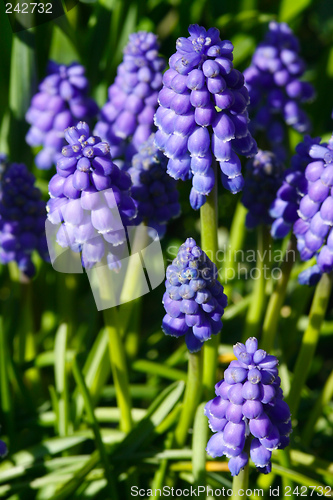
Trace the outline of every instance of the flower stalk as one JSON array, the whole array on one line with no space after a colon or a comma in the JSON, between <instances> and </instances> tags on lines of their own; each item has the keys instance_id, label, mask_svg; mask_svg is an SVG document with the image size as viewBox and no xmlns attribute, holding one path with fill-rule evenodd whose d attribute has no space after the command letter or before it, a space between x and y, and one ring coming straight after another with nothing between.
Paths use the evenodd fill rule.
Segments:
<instances>
[{"instance_id":1,"label":"flower stalk","mask_svg":"<svg viewBox=\"0 0 333 500\"><path fill-rule=\"evenodd\" d=\"M211 192L207 197L206 203L200 208L201 238L201 245L203 250L215 264L217 263L216 259L218 248L218 240L217 236L218 222L217 189L217 165L214 161L214 167L215 183ZM212 337L210 342L204 344L203 353L203 389L205 398L210 398L213 392L215 383L218 354L218 347L220 340L220 333Z\"/></svg>"},{"instance_id":2,"label":"flower stalk","mask_svg":"<svg viewBox=\"0 0 333 500\"><path fill-rule=\"evenodd\" d=\"M175 443L180 449L185 445L189 429L193 422L196 409L201 399L202 385L202 362L203 358L202 351L194 353L189 353L188 368L188 376L180 419L175 431Z\"/></svg>"},{"instance_id":3,"label":"flower stalk","mask_svg":"<svg viewBox=\"0 0 333 500\"><path fill-rule=\"evenodd\" d=\"M274 347L274 342L278 324L281 308L285 299L286 291L294 261L293 255L295 255L296 245L296 240L293 235L290 240L280 268L281 274L276 284L276 286L271 296L267 307L263 325L262 338L262 348L268 352L270 352Z\"/></svg>"},{"instance_id":4,"label":"flower stalk","mask_svg":"<svg viewBox=\"0 0 333 500\"><path fill-rule=\"evenodd\" d=\"M258 244L257 245L257 254L256 267L258 275L255 281L253 291L252 293L253 299L247 313L244 332L243 336L243 340L258 334L260 327L266 301L265 289L266 281L265 275L269 243L269 234L267 228L260 224L257 231Z\"/></svg>"},{"instance_id":5,"label":"flower stalk","mask_svg":"<svg viewBox=\"0 0 333 500\"><path fill-rule=\"evenodd\" d=\"M248 489L249 477L249 461L245 466L239 473L238 475L233 477L232 494L232 500L244 499L244 492ZM247 438L244 448L244 452L249 456L250 445L251 439ZM242 491L242 495L239 493Z\"/></svg>"},{"instance_id":6,"label":"flower stalk","mask_svg":"<svg viewBox=\"0 0 333 500\"><path fill-rule=\"evenodd\" d=\"M127 433L133 428L133 422L131 412L132 403L129 388L129 381L126 358L125 352L120 333L117 309L114 307L103 311L105 324L108 333L110 358L112 372L116 393L117 404L120 410L121 417L120 422L120 429Z\"/></svg>"},{"instance_id":7,"label":"flower stalk","mask_svg":"<svg viewBox=\"0 0 333 500\"><path fill-rule=\"evenodd\" d=\"M329 301L331 291L333 282L333 275L324 273L322 276L316 288L311 307L309 318L309 323L304 333L301 346L295 366L291 389L288 398L288 402L290 406L291 413L296 417L301 397L302 390L307 378L317 345L321 328L325 315Z\"/></svg>"}]
</instances>

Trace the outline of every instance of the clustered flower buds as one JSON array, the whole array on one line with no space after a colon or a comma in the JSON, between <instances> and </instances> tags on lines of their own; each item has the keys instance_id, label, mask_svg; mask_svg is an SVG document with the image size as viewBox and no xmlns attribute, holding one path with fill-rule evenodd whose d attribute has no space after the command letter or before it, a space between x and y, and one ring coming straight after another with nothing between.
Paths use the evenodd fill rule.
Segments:
<instances>
[{"instance_id":1,"label":"clustered flower buds","mask_svg":"<svg viewBox=\"0 0 333 500\"><path fill-rule=\"evenodd\" d=\"M300 81L305 69L305 65L299 54L299 43L292 31L286 23L279 23L272 21L269 25L269 29L263 42L257 47L252 60L251 66L244 71L244 75L250 98L249 112L251 120L250 129L254 136L257 137L257 132L263 131L270 144L273 151L284 161L287 152L282 144L285 137L285 125L289 125L302 134L308 132L310 128L310 121L300 104L311 100L314 96L314 89L308 82Z\"/></svg>"},{"instance_id":2,"label":"clustered flower buds","mask_svg":"<svg viewBox=\"0 0 333 500\"><path fill-rule=\"evenodd\" d=\"M271 457L273 449L284 449L289 443L289 435L292 431L290 410L287 404L283 399L283 395L278 374L278 362L277 358L258 348L257 338L250 337L245 344L237 343L234 347L234 351L237 361L232 361L224 373L224 379L215 385L216 397L208 402L205 408L205 413L209 420L209 425L214 434L210 439L206 449L208 454L214 457L225 455L229 460L228 466L232 476L237 476L248 462L248 455L244 449L246 442L250 442L250 457L260 472L267 473L271 472Z\"/></svg>"},{"instance_id":3,"label":"clustered flower buds","mask_svg":"<svg viewBox=\"0 0 333 500\"><path fill-rule=\"evenodd\" d=\"M246 167L246 172L244 180L244 189L242 195L242 204L249 210L246 216L246 227L253 228L260 224L265 224L269 225L273 222L273 218L269 214L269 209L276 196L277 191L281 185L282 179L283 166L272 152L259 150L257 155L252 159L248 160Z\"/></svg>"},{"instance_id":4,"label":"clustered flower buds","mask_svg":"<svg viewBox=\"0 0 333 500\"><path fill-rule=\"evenodd\" d=\"M317 263L300 274L298 279L301 284L315 285L323 273L330 273L333 269L333 233L331 229L333 225L333 198L330 191L333 186L333 143L332 138L328 144L322 143L320 138L313 139L307 136L296 148L296 154L292 159L292 167L285 172L282 187L278 190L276 199L272 205L270 211L271 216L276 219L272 225L272 236L279 238L284 237L292 227L297 240L297 246L302 260L307 261L316 255Z\"/></svg>"},{"instance_id":5,"label":"clustered flower buds","mask_svg":"<svg viewBox=\"0 0 333 500\"><path fill-rule=\"evenodd\" d=\"M179 194L177 190L176 181L169 176L166 172L166 166L167 160L163 153L158 150L154 144L154 135L152 134L150 138L139 147L139 151L132 159L131 167L128 171L131 177L133 185L131 191L132 195L137 207L137 216L134 223L139 224L144 220L149 227L153 228L158 232L159 238L163 237L166 231L166 225L171 218L176 217L180 214Z\"/></svg>"},{"instance_id":6,"label":"clustered flower buds","mask_svg":"<svg viewBox=\"0 0 333 500\"><path fill-rule=\"evenodd\" d=\"M157 99L158 93L162 86L162 72L165 66L165 60L158 55L159 47L156 35L142 31L130 35L128 44L125 48L123 62L119 65L114 83L108 89L109 100L101 110L101 117L95 128L95 133L110 144L110 151L113 158L125 160L125 168L142 143L146 141L155 129L153 119L158 104Z\"/></svg>"},{"instance_id":7,"label":"clustered flower buds","mask_svg":"<svg viewBox=\"0 0 333 500\"><path fill-rule=\"evenodd\" d=\"M215 182L215 176L212 164L214 158L219 162L223 186L235 194L244 187L240 161L237 155L253 156L257 151L256 144L248 130L248 121L247 106L249 102L248 92L244 85L244 77L239 71L233 68L233 46L230 41L221 41L218 29L212 28L207 31L197 25L191 25L189 29L190 37L177 39L176 50L169 60L170 67L163 76L163 88L159 94L159 102L160 106L155 115L155 122L159 130L156 134L156 144L168 158L168 174L176 179L186 180L193 177L190 198L191 206L196 210L203 205Z\"/></svg>"},{"instance_id":8,"label":"clustered flower buds","mask_svg":"<svg viewBox=\"0 0 333 500\"><path fill-rule=\"evenodd\" d=\"M333 197L331 193L333 186L333 139L331 138L328 144L324 143L316 143L311 145L308 150L308 159L304 174L306 182L306 189L303 193L300 201L298 213L299 217L294 224L293 231L297 238L297 246L300 253L301 259L307 261L316 255L317 261L317 266L311 270L312 283L314 279L313 274L317 275L315 281L318 281L322 273L330 273L333 269ZM309 270L303 275L299 276L301 282L307 282Z\"/></svg>"},{"instance_id":9,"label":"clustered flower buds","mask_svg":"<svg viewBox=\"0 0 333 500\"><path fill-rule=\"evenodd\" d=\"M81 122L75 127L68 128L65 132L65 138L69 144L62 149L62 157L57 163L57 172L50 181L49 186L50 199L47 205L48 211L48 219L54 224L61 224L57 234L57 241L61 247L69 247L74 251L82 251L82 262L85 267L91 267L105 257L110 268L117 267L118 263L116 253L120 251L122 244L127 245L124 225L128 225L136 215L136 206L130 194L131 182L130 174L121 170L113 163L109 150L109 145L98 137L91 136L88 124Z\"/></svg>"},{"instance_id":10,"label":"clustered flower buds","mask_svg":"<svg viewBox=\"0 0 333 500\"><path fill-rule=\"evenodd\" d=\"M291 160L291 168L286 170L283 175L282 186L277 190L276 198L273 202L270 208L270 214L274 221L272 225L271 232L273 238L283 238L289 233L298 217L298 210L301 197L306 193L307 187L307 183L304 175L304 171L310 160L308 153L312 145L320 144L320 138L313 139L309 136L305 136L304 141L296 146L296 153Z\"/></svg>"},{"instance_id":11,"label":"clustered flower buds","mask_svg":"<svg viewBox=\"0 0 333 500\"><path fill-rule=\"evenodd\" d=\"M162 328L165 334L178 337L185 335L185 341L190 353L200 350L204 342L210 338L212 334L217 334L222 328L221 318L227 305L227 298L224 293L224 289L217 279L218 275L216 266L198 246L193 238L189 238L180 247L177 256L167 268L166 277L166 291L163 297L163 303L167 314L163 319Z\"/></svg>"},{"instance_id":12,"label":"clustered flower buds","mask_svg":"<svg viewBox=\"0 0 333 500\"><path fill-rule=\"evenodd\" d=\"M59 65L52 61L48 64L48 74L40 84L38 93L33 97L29 108L26 114L26 120L31 126L26 136L27 143L31 146L42 146L41 151L36 155L35 162L39 169L49 169L61 156L61 150L64 144L64 130L68 127L76 125L82 119L88 120L96 115L98 110L96 103L87 96L88 90L88 81L85 75L84 67L76 63L69 65Z\"/></svg>"},{"instance_id":13,"label":"clustered flower buds","mask_svg":"<svg viewBox=\"0 0 333 500\"><path fill-rule=\"evenodd\" d=\"M8 166L2 175L0 193L0 260L3 264L12 261L16 261L20 270L28 277L32 277L35 273L35 267L32 261L32 251L37 250L43 259L49 260L48 256L45 232L45 228L46 210L45 203L42 199L40 190L34 186L35 178L33 174L29 172L25 165L13 163Z\"/></svg>"}]
</instances>

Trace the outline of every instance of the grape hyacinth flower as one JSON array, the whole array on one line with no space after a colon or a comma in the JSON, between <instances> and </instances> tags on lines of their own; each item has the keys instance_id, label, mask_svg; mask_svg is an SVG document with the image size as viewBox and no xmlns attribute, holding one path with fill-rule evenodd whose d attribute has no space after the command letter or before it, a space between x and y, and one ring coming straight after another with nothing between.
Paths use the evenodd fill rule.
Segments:
<instances>
[{"instance_id":1,"label":"grape hyacinth flower","mask_svg":"<svg viewBox=\"0 0 333 500\"><path fill-rule=\"evenodd\" d=\"M166 172L166 164L167 160L163 153L158 150L154 144L154 135L152 134L150 138L139 147L139 152L133 157L131 167L128 171L131 177L133 185L131 191L132 195L137 207L137 216L134 223L139 224L144 220L149 227L154 228L158 233L159 237L162 238L166 231L166 224L171 218L176 217L180 214L179 194L177 190L176 181L169 176Z\"/></svg>"},{"instance_id":2,"label":"grape hyacinth flower","mask_svg":"<svg viewBox=\"0 0 333 500\"><path fill-rule=\"evenodd\" d=\"M2 458L6 456L8 452L8 450L6 445L1 439L0 441L0 458Z\"/></svg>"},{"instance_id":3,"label":"grape hyacinth flower","mask_svg":"<svg viewBox=\"0 0 333 500\"><path fill-rule=\"evenodd\" d=\"M256 138L258 132L262 131L269 143L273 152L282 160L286 160L286 151L282 144L286 134L286 124L303 134L309 132L310 126L310 120L302 108L301 104L314 98L314 88L307 82L301 81L306 65L299 55L299 43L292 31L286 23L278 23L272 20L269 24L269 29L263 42L259 44L253 56L251 65L243 72L250 97L249 113L251 118L250 127L252 133Z\"/></svg>"},{"instance_id":4,"label":"grape hyacinth flower","mask_svg":"<svg viewBox=\"0 0 333 500\"><path fill-rule=\"evenodd\" d=\"M297 246L302 260L307 261L316 255L317 265L299 275L299 282L313 284L318 281L322 273L330 273L333 269L333 198L332 194L333 182L333 136L328 143L318 143L317 139L307 150L307 164L304 172L304 176L306 183L306 187L301 194L301 198L299 203L298 218L294 224L293 231L297 239Z\"/></svg>"},{"instance_id":5,"label":"grape hyacinth flower","mask_svg":"<svg viewBox=\"0 0 333 500\"><path fill-rule=\"evenodd\" d=\"M252 337L247 340L245 344L237 343L233 349L237 360L232 361L224 373L224 379L217 383L215 387L216 397L208 402L205 407L205 414L209 420L209 425L214 434L209 440L206 450L208 454L214 458L225 455L229 460L228 466L232 476L237 476L248 462L248 454L244 451L245 443L250 446L250 457L260 472L268 474L271 470L271 457L273 449L284 449L289 443L289 435L292 431L290 409L284 400L277 368L278 362L277 358L258 348L258 342L256 338Z\"/></svg>"},{"instance_id":6,"label":"grape hyacinth flower","mask_svg":"<svg viewBox=\"0 0 333 500\"><path fill-rule=\"evenodd\" d=\"M155 130L153 119L158 104L157 99L158 93L162 86L162 72L165 67L165 60L158 55L159 47L157 36L152 33L142 31L129 35L129 41L124 50L123 62L118 66L117 75L114 82L109 88L108 93L109 99L102 109L100 118L93 132L109 143L111 154L114 160L125 160L124 168L128 168L133 155L138 152L139 146L146 141Z\"/></svg>"},{"instance_id":7,"label":"grape hyacinth flower","mask_svg":"<svg viewBox=\"0 0 333 500\"><path fill-rule=\"evenodd\" d=\"M76 127L71 127L65 130L65 138L69 144L62 149L62 157L57 163L57 172L50 181L49 186L50 199L47 205L48 213L48 218L52 224L60 225L57 234L57 241L60 246L65 248L69 247L75 252L82 252L82 264L87 268L91 268L105 257L110 269L116 269L119 264L119 256L127 245L126 234L124 228L136 215L136 207L130 193L132 182L129 174L114 164L111 157L109 144L101 141L99 137L91 136L89 126L84 122L79 122Z\"/></svg>"},{"instance_id":8,"label":"grape hyacinth flower","mask_svg":"<svg viewBox=\"0 0 333 500\"><path fill-rule=\"evenodd\" d=\"M87 96L88 90L88 81L85 75L85 67L74 62L68 66L50 61L47 70L48 74L40 84L38 93L33 97L29 108L26 114L26 120L31 126L26 136L26 141L31 147L42 146L41 151L36 155L35 162L39 169L50 169L61 156L61 149L65 145L64 136L64 130L68 127L76 125L79 121L92 119L98 113L98 108L95 102Z\"/></svg>"},{"instance_id":9,"label":"grape hyacinth flower","mask_svg":"<svg viewBox=\"0 0 333 500\"><path fill-rule=\"evenodd\" d=\"M221 318L227 305L227 298L224 293L224 289L217 279L218 275L216 266L198 246L193 238L189 238L180 247L177 256L168 267L166 273L166 291L163 297L163 302L166 313L163 319L162 328L165 334L177 337L185 335L185 342L190 352L195 352L200 350L204 342L210 338L212 334L217 334L222 328Z\"/></svg>"},{"instance_id":10,"label":"grape hyacinth flower","mask_svg":"<svg viewBox=\"0 0 333 500\"><path fill-rule=\"evenodd\" d=\"M256 144L248 129L248 121L247 106L249 102L248 92L244 85L244 77L239 71L233 68L233 46L229 40L221 41L218 29L212 28L207 31L197 25L191 25L189 29L190 37L177 39L176 52L169 60L170 67L163 76L163 88L159 94L159 102L160 106L155 115L155 122L158 129L155 140L156 144L168 158L168 173L172 178L184 180L192 178L192 187L190 201L192 207L197 210L203 205L215 182L215 176L212 164L215 159L219 162L223 186L234 194L240 191L244 185L238 154L250 157L257 153Z\"/></svg>"},{"instance_id":11,"label":"grape hyacinth flower","mask_svg":"<svg viewBox=\"0 0 333 500\"><path fill-rule=\"evenodd\" d=\"M246 224L247 228L251 229L261 224L265 224L269 225L273 222L273 218L269 215L269 209L276 196L277 191L282 183L282 178L283 166L272 152L259 150L257 155L252 159L248 160L246 167L246 172L244 182L244 187L242 195L242 204L249 210L246 216Z\"/></svg>"},{"instance_id":12,"label":"grape hyacinth flower","mask_svg":"<svg viewBox=\"0 0 333 500\"><path fill-rule=\"evenodd\" d=\"M298 210L301 197L305 194L307 187L307 182L304 173L306 166L311 160L308 153L311 147L320 143L321 139L317 138L313 139L309 136L305 136L304 141L296 146L296 153L291 160L291 168L284 171L281 187L278 189L275 200L272 202L269 213L274 220L271 230L272 238L284 238L291 230L294 223L298 217Z\"/></svg>"},{"instance_id":13,"label":"grape hyacinth flower","mask_svg":"<svg viewBox=\"0 0 333 500\"><path fill-rule=\"evenodd\" d=\"M20 270L30 279L35 273L35 267L32 261L32 252L36 250L44 260L49 261L45 234L46 204L42 199L40 190L34 186L35 182L35 178L33 174L28 171L27 167L23 164L11 163L6 169L1 177L0 198L0 261L5 264L11 261L16 261Z\"/></svg>"}]
</instances>

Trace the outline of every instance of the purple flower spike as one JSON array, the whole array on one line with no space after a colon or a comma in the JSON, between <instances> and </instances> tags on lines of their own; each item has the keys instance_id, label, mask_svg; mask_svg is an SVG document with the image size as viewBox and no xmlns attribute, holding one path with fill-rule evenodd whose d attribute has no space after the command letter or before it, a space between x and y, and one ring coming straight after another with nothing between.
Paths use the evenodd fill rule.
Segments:
<instances>
[{"instance_id":1,"label":"purple flower spike","mask_svg":"<svg viewBox=\"0 0 333 500\"><path fill-rule=\"evenodd\" d=\"M206 452L213 457L225 455L229 460L229 469L233 477L238 475L248 462L248 456L244 449L245 443L249 442L251 458L260 472L269 474L271 467L271 460L272 450L285 448L289 443L289 435L292 431L291 426L291 417L289 407L283 400L283 395L276 367L278 363L277 358L268 354L258 347L257 339L253 337L247 340L245 344L237 343L234 347L234 351L237 361L232 361L225 372L225 379L216 384L215 391L217 397L207 403L205 407L205 414L209 420L209 426L214 433L208 442ZM241 381L229 375L232 373L237 374L240 369L244 371Z\"/></svg>"},{"instance_id":2,"label":"purple flower spike","mask_svg":"<svg viewBox=\"0 0 333 500\"><path fill-rule=\"evenodd\" d=\"M186 180L192 178L192 188L189 201L193 209L199 209L205 202L215 183L214 171L212 165L214 157L219 162L223 186L234 194L243 188L240 160L237 155L254 156L257 151L256 144L248 129L248 120L247 107L249 100L248 92L244 85L243 75L232 66L233 47L230 41L221 41L218 29L212 28L207 31L197 25L191 25L189 29L190 37L177 39L176 52L169 60L170 67L163 76L163 88L159 94L159 108L155 116L155 123L159 130L156 135L155 142L168 158L168 174L175 179Z\"/></svg>"},{"instance_id":3,"label":"purple flower spike","mask_svg":"<svg viewBox=\"0 0 333 500\"><path fill-rule=\"evenodd\" d=\"M270 213L275 220L272 225L272 235L278 237L284 237L292 227L297 240L297 246L302 260L308 260L316 256L317 264L299 274L299 283L313 285L318 282L322 273L330 273L333 269L333 199L332 195L333 179L332 163L333 159L333 143L332 139L327 143L321 143L320 138L312 139L306 136L304 141L297 146L295 155L292 159L292 168L285 172L282 185L277 193L277 197L271 206Z\"/></svg>"},{"instance_id":4,"label":"purple flower spike","mask_svg":"<svg viewBox=\"0 0 333 500\"><path fill-rule=\"evenodd\" d=\"M76 63L66 66L50 61L48 67L48 74L40 84L38 93L33 97L29 108L26 114L26 120L31 126L26 136L26 141L31 147L42 146L41 151L36 155L35 162L39 169L48 169L61 158L61 149L65 144L63 131L68 127L74 126L82 119L88 120L95 117L98 111L96 103L88 97L88 81L85 75L84 67Z\"/></svg>"},{"instance_id":5,"label":"purple flower spike","mask_svg":"<svg viewBox=\"0 0 333 500\"><path fill-rule=\"evenodd\" d=\"M176 181L167 174L166 170L167 158L154 146L154 135L152 134L150 138L140 146L139 151L132 159L132 165L128 172L131 177L133 185L131 190L132 196L136 204L138 214L135 220L135 224L140 224L143 220L147 222L147 225L157 230L160 238L164 236L167 222L180 214L179 196L176 185Z\"/></svg>"},{"instance_id":6,"label":"purple flower spike","mask_svg":"<svg viewBox=\"0 0 333 500\"><path fill-rule=\"evenodd\" d=\"M166 291L163 297L163 302L166 313L161 327L166 335L179 336L185 335L185 342L190 352L195 352L200 350L205 340L210 339L212 334L217 334L222 328L221 318L227 305L227 299L223 287L217 279L217 268L197 245L193 238L189 238L180 247L177 256L168 267L166 273ZM223 411L223 401L220 397L215 399L213 405L219 408L218 413L222 417Z\"/></svg>"},{"instance_id":7,"label":"purple flower spike","mask_svg":"<svg viewBox=\"0 0 333 500\"><path fill-rule=\"evenodd\" d=\"M44 260L49 261L45 233L46 206L42 199L41 194L38 188L34 186L35 182L35 178L33 174L28 171L27 167L23 164L9 164L1 154L0 157L0 165L4 172L0 172L1 179L0 190L0 262L6 264L11 261L16 261L20 270L30 278L34 276L35 272L35 267L32 261L32 254L36 249Z\"/></svg>"},{"instance_id":8,"label":"purple flower spike","mask_svg":"<svg viewBox=\"0 0 333 500\"><path fill-rule=\"evenodd\" d=\"M130 224L136 216L137 211L136 204L130 193L132 183L130 175L114 164L111 157L109 144L101 141L99 137L91 136L89 126L84 122L79 122L77 126L65 130L65 137L69 144L62 149L62 157L57 164L57 172L51 180L49 186L50 199L47 205L49 221L53 224L58 224L62 222L57 233L57 243L63 247L70 247L73 252L82 252L82 263L86 268L90 268L105 257L110 269L117 268L121 253L126 252L127 242L124 227Z\"/></svg>"},{"instance_id":9,"label":"purple flower spike","mask_svg":"<svg viewBox=\"0 0 333 500\"><path fill-rule=\"evenodd\" d=\"M111 154L114 160L120 160L125 161L124 168L128 168L134 154L138 152L140 145L144 143L156 129L152 121L158 105L157 98L162 86L162 72L165 67L164 59L158 55L159 47L156 36L152 33L142 31L130 35L128 43L124 50L123 62L118 66L117 75L114 82L109 88L108 93L109 99L102 109L100 118L95 127L94 133L109 143ZM176 92L181 82L175 83Z\"/></svg>"},{"instance_id":10,"label":"purple flower spike","mask_svg":"<svg viewBox=\"0 0 333 500\"><path fill-rule=\"evenodd\" d=\"M310 121L301 106L303 102L311 101L314 97L314 89L309 83L300 81L305 69L305 65L299 55L299 43L292 31L286 23L279 23L272 21L269 25L269 29L263 42L259 44L253 56L251 66L245 70L244 75L250 98L249 112L251 120L250 129L255 137L261 132L265 135L270 144L272 150L280 160L284 161L286 157L286 150L282 144L286 133L286 125L292 127L302 134L310 132Z\"/></svg>"},{"instance_id":11,"label":"purple flower spike","mask_svg":"<svg viewBox=\"0 0 333 500\"><path fill-rule=\"evenodd\" d=\"M246 217L246 227L253 228L260 224L265 224L270 225L274 220L269 213L269 208L275 199L276 194L282 183L282 178L283 166L272 152L259 150L258 154L254 158L249 160L246 165L246 171L244 187L242 198L243 205L249 210Z\"/></svg>"},{"instance_id":12,"label":"purple flower spike","mask_svg":"<svg viewBox=\"0 0 333 500\"><path fill-rule=\"evenodd\" d=\"M318 162L315 166L309 154L309 150L315 145L319 145L320 138L313 139L309 136L305 136L304 141L296 147L296 153L291 160L291 168L284 172L281 186L278 190L275 199L270 206L269 213L274 220L272 224L271 233L274 238L283 238L289 233L295 223L299 218L298 212L300 207L301 202L308 214L315 214L318 208L312 200L307 201L308 183L308 176L316 182L321 174L321 169L323 169L323 162Z\"/></svg>"}]
</instances>

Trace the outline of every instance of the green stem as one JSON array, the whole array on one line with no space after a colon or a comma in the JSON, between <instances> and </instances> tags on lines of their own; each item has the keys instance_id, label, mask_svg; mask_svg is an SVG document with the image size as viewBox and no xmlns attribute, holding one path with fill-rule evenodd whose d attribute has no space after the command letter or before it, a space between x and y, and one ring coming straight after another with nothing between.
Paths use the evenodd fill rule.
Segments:
<instances>
[{"instance_id":1,"label":"green stem","mask_svg":"<svg viewBox=\"0 0 333 500\"><path fill-rule=\"evenodd\" d=\"M283 305L290 276L291 271L294 263L294 257L296 249L296 239L293 235L290 240L280 268L281 273L273 293L270 298L267 308L263 326L262 337L262 348L270 353L274 346L274 342L282 305Z\"/></svg>"},{"instance_id":2,"label":"green stem","mask_svg":"<svg viewBox=\"0 0 333 500\"><path fill-rule=\"evenodd\" d=\"M185 445L188 434L188 431L193 422L195 412L201 397L202 385L202 353L200 352L189 354L188 369L188 376L182 409L179 421L175 431L175 442L177 446L181 448Z\"/></svg>"},{"instance_id":3,"label":"green stem","mask_svg":"<svg viewBox=\"0 0 333 500\"><path fill-rule=\"evenodd\" d=\"M132 429L133 423L131 413L131 400L129 388L129 382L127 366L125 352L120 333L119 323L117 311L115 307L103 311L105 323L107 329L109 341L109 348L111 365L116 394L117 403L120 410L121 416L120 425L122 430L127 433Z\"/></svg>"},{"instance_id":4,"label":"green stem","mask_svg":"<svg viewBox=\"0 0 333 500\"><path fill-rule=\"evenodd\" d=\"M129 324L135 313L135 305L138 302L134 299L141 297L143 284L142 281L142 272L143 272L141 259L138 260L133 256L140 255L140 251L145 249L148 245L149 241L148 230L145 224L142 224L136 228L132 244L131 245L131 253L132 257L129 262L121 292L120 298L119 317L122 337L126 332Z\"/></svg>"},{"instance_id":5,"label":"green stem","mask_svg":"<svg viewBox=\"0 0 333 500\"><path fill-rule=\"evenodd\" d=\"M226 284L226 288L225 293L231 295L231 290L227 284L228 282L233 280L237 275L237 251L242 249L246 233L245 222L247 210L239 199L236 207L231 226L229 240L228 244L228 248L226 252L224 267L223 279Z\"/></svg>"},{"instance_id":6,"label":"green stem","mask_svg":"<svg viewBox=\"0 0 333 500\"><path fill-rule=\"evenodd\" d=\"M207 197L206 203L200 208L201 234L201 245L202 249L213 262L217 264L218 239L217 238L217 219L218 215L217 198L217 185L216 172L217 168L215 162L214 166L215 176L215 183L213 189ZM218 352L218 347L220 340L220 334L213 335L210 341L205 343L203 349L204 354L203 371L203 387L205 398L213 397L216 380L216 375Z\"/></svg>"},{"instance_id":7,"label":"green stem","mask_svg":"<svg viewBox=\"0 0 333 500\"><path fill-rule=\"evenodd\" d=\"M324 273L322 276L316 288L310 311L309 319L309 323L303 336L301 348L296 363L290 393L288 397L288 402L292 415L296 416L301 397L301 393L307 377L313 358L316 348L322 323L324 319L328 304L332 287L333 275Z\"/></svg>"},{"instance_id":8,"label":"green stem","mask_svg":"<svg viewBox=\"0 0 333 500\"><path fill-rule=\"evenodd\" d=\"M255 280L252 295L253 298L246 317L243 338L245 340L250 337L257 336L260 330L261 322L266 300L265 290L266 280L266 266L269 243L267 228L261 225L258 228L257 236L258 235L257 251L256 270L257 276Z\"/></svg>"},{"instance_id":9,"label":"green stem","mask_svg":"<svg viewBox=\"0 0 333 500\"><path fill-rule=\"evenodd\" d=\"M242 499L243 500L248 497L244 496L245 492L248 488L249 476L249 462L247 465L242 469L238 475L233 477L233 484L232 489L233 493L231 499L236 500ZM249 456L250 441L251 440L247 439L244 448L244 452Z\"/></svg>"},{"instance_id":10,"label":"green stem","mask_svg":"<svg viewBox=\"0 0 333 500\"><path fill-rule=\"evenodd\" d=\"M194 482L194 487L206 486L206 453L205 449L208 441L208 432L207 419L204 412L205 403L201 403L198 407L196 412L193 429L192 448L192 471ZM199 495L200 500L206 500L206 495L204 492Z\"/></svg>"},{"instance_id":11,"label":"green stem","mask_svg":"<svg viewBox=\"0 0 333 500\"><path fill-rule=\"evenodd\" d=\"M302 444L305 446L310 446L314 433L316 429L316 425L318 420L323 413L323 409L325 405L329 404L333 396L333 370L329 376L321 393L319 397L316 401L315 406L313 407L302 434Z\"/></svg>"}]
</instances>

